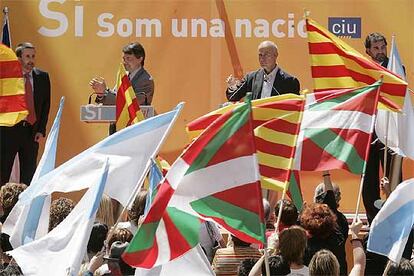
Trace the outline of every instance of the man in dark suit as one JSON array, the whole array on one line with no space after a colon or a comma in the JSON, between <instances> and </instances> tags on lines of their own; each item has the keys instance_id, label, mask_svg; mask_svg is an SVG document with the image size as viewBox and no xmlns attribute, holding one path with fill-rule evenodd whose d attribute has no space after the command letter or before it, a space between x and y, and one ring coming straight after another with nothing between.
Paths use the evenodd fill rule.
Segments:
<instances>
[{"instance_id":1,"label":"man in dark suit","mask_svg":"<svg viewBox=\"0 0 414 276\"><path fill-rule=\"evenodd\" d=\"M379 176L380 164L384 167L384 150L385 146L377 137L375 131L373 132L371 146L366 168L363 184L362 198L363 198L364 205L369 223L371 223L377 213L380 210L374 205L375 201L380 200L380 180ZM375 62L386 68L387 68L389 60L387 56L387 42L385 37L379 33L371 33L366 37L365 44L366 52L371 58ZM389 185L388 179L389 179L392 166L395 158L395 154L391 149L387 149L387 163L385 181L382 185ZM402 168L400 163L399 173L398 178L399 178L398 183L402 182Z\"/></svg>"},{"instance_id":2,"label":"man in dark suit","mask_svg":"<svg viewBox=\"0 0 414 276\"><path fill-rule=\"evenodd\" d=\"M24 120L12 127L0 127L0 138L1 160L0 164L1 174L0 180L2 185L9 181L10 176L15 156L18 152L20 164L20 182L29 185L36 169L38 150L40 141L42 142L46 134L46 128L50 106L50 94L51 87L48 73L34 67L36 54L35 48L31 43L25 42L17 46L16 51L16 55L21 63L25 82L25 95L27 107L29 114Z\"/></svg>"},{"instance_id":3,"label":"man in dark suit","mask_svg":"<svg viewBox=\"0 0 414 276\"><path fill-rule=\"evenodd\" d=\"M258 57L261 68L259 70L248 73L241 81L236 79L231 74L227 80L228 87L226 91L226 96L229 101L237 101L243 98L247 92L252 92L252 99L257 99L289 93L299 94L300 86L298 79L284 71L277 65L278 49L276 44L270 41L264 41L258 45Z\"/></svg>"}]
</instances>

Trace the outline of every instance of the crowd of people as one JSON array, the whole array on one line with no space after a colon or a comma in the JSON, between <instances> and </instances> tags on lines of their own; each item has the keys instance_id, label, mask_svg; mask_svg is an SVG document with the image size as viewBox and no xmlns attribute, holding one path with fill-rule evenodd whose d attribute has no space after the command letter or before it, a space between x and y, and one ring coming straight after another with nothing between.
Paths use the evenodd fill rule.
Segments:
<instances>
[{"instance_id":1,"label":"crowd of people","mask_svg":"<svg viewBox=\"0 0 414 276\"><path fill-rule=\"evenodd\" d=\"M349 227L343 214L339 211L340 191L339 187L331 182L329 172L323 172L323 182L315 188L314 203L305 203L301 211L289 200L278 200L273 210L267 200L263 199L266 223L267 246L247 243L221 229L214 222L206 221L200 228L200 244L206 256L206 262L210 262L212 270L216 275L266 275L266 263L268 263L270 275L381 275L388 264L386 257L366 251L366 237L361 236L360 231L363 225L359 219L354 220ZM120 214L121 222L115 223L118 218L111 199L106 196L102 198L91 233L83 263L79 275L134 275L134 269L123 261L121 255L128 246L143 219L146 204L147 190L142 190L136 197L131 208L124 214ZM8 183L0 188L1 221L4 221L16 203L20 194L28 187L24 184ZM49 231L61 223L76 205L70 198L60 197L52 201L50 208ZM0 238L1 246L1 275L21 275L18 265L6 252L12 249L8 234L2 233ZM386 275L414 275L414 264L410 262L413 244L408 243L400 264L389 262ZM347 263L345 246L348 239L352 247L353 265L349 272ZM280 213L279 224L275 224Z\"/></svg>"}]
</instances>

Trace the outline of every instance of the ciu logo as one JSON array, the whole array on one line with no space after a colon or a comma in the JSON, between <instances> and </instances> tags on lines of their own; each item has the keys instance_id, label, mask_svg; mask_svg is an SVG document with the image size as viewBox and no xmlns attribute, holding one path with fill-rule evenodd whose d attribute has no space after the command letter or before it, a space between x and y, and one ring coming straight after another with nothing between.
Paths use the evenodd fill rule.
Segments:
<instances>
[{"instance_id":1,"label":"ciu logo","mask_svg":"<svg viewBox=\"0 0 414 276\"><path fill-rule=\"evenodd\" d=\"M329 31L338 36L342 37L357 38L361 38L361 18L359 17L329 17L328 20L328 25Z\"/></svg>"}]
</instances>

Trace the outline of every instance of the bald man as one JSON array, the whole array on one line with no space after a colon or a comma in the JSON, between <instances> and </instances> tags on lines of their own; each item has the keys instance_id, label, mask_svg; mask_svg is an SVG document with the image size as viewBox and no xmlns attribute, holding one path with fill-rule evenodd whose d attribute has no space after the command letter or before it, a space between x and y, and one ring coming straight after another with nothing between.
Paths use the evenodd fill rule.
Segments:
<instances>
[{"instance_id":1,"label":"bald man","mask_svg":"<svg viewBox=\"0 0 414 276\"><path fill-rule=\"evenodd\" d=\"M264 41L258 45L258 57L261 68L259 70L248 73L241 81L235 78L231 75L226 79L227 85L226 96L229 101L237 101L243 98L247 92L252 92L252 99L257 99L289 93L299 94L300 84L297 78L282 70L277 63L278 53L278 49L275 43L271 41Z\"/></svg>"}]
</instances>

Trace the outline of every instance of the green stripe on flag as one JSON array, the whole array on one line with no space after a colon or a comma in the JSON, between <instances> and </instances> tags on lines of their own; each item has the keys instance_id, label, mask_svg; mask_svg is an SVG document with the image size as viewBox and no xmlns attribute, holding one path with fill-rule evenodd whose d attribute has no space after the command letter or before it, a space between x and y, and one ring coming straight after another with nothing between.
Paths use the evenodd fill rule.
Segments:
<instances>
[{"instance_id":1,"label":"green stripe on flag","mask_svg":"<svg viewBox=\"0 0 414 276\"><path fill-rule=\"evenodd\" d=\"M244 125L248 122L250 110L250 104L246 103L235 108L232 112L233 113L229 119L223 124L218 132L204 148L193 162L189 168L186 173L187 174L205 167L213 157L220 147L235 133Z\"/></svg>"},{"instance_id":2,"label":"green stripe on flag","mask_svg":"<svg viewBox=\"0 0 414 276\"><path fill-rule=\"evenodd\" d=\"M199 231L201 223L200 219L188 213L182 211L174 207L167 207L167 211L171 219L176 227L183 237L188 243L190 247L196 246L199 241Z\"/></svg>"},{"instance_id":3,"label":"green stripe on flag","mask_svg":"<svg viewBox=\"0 0 414 276\"><path fill-rule=\"evenodd\" d=\"M361 96L372 91L373 89L377 89L379 85L375 84L369 86L363 87L359 89L350 91L347 93L341 96L319 102L316 102L311 105L308 110L313 111L315 111L330 110L334 108L338 105L342 104L351 99L355 97Z\"/></svg>"},{"instance_id":4,"label":"green stripe on flag","mask_svg":"<svg viewBox=\"0 0 414 276\"><path fill-rule=\"evenodd\" d=\"M311 129L305 129L305 137L310 139L323 150L327 152L334 157L339 160L347 164L349 171L355 174L359 174L363 173L364 161L359 155L353 145L349 143L330 129L322 128L316 128Z\"/></svg>"},{"instance_id":5,"label":"green stripe on flag","mask_svg":"<svg viewBox=\"0 0 414 276\"><path fill-rule=\"evenodd\" d=\"M148 223L142 224L130 243L130 244L126 250L128 253L145 250L150 248L153 247L156 230L159 224L159 221L152 223Z\"/></svg>"},{"instance_id":6,"label":"green stripe on flag","mask_svg":"<svg viewBox=\"0 0 414 276\"><path fill-rule=\"evenodd\" d=\"M291 198L294 204L298 210L302 210L303 204L303 198L300 190L299 189L298 182L293 171L292 173L291 171L290 176L289 190Z\"/></svg>"},{"instance_id":7,"label":"green stripe on flag","mask_svg":"<svg viewBox=\"0 0 414 276\"><path fill-rule=\"evenodd\" d=\"M202 215L209 217L215 217L223 219L226 224L231 227L239 231L243 232L247 235L252 237L257 240L264 242L265 225L261 221L257 213L252 212L229 203L221 200L213 196L209 196L202 199L192 202L191 205L194 210Z\"/></svg>"}]
</instances>

